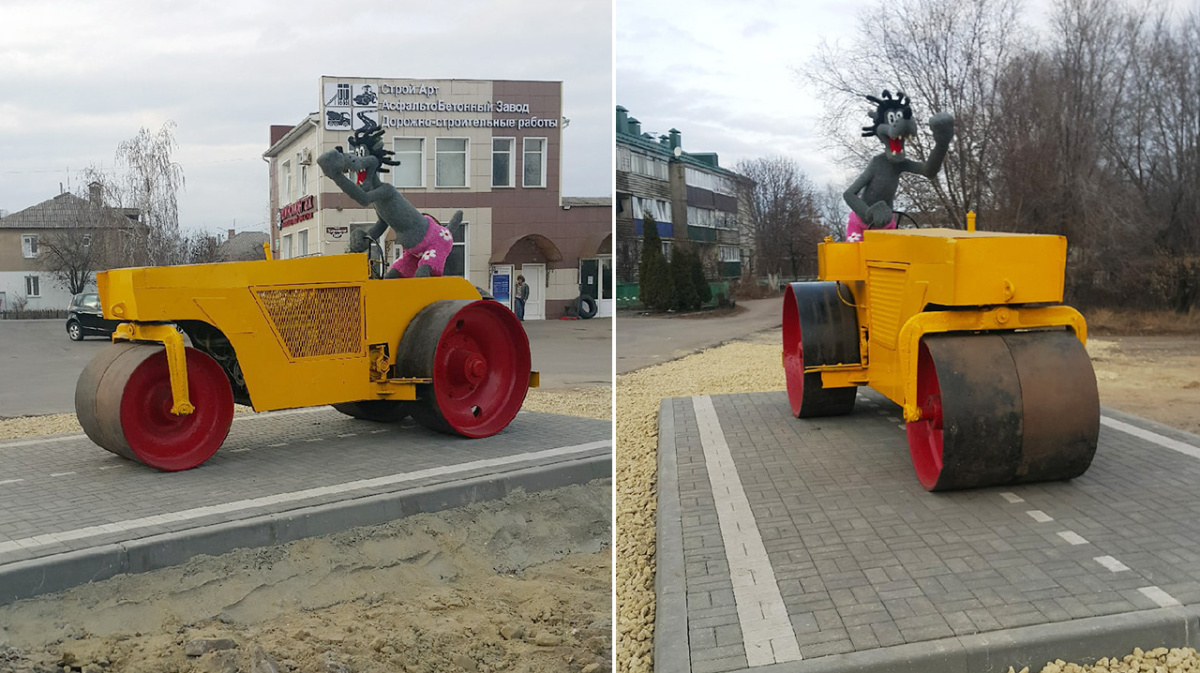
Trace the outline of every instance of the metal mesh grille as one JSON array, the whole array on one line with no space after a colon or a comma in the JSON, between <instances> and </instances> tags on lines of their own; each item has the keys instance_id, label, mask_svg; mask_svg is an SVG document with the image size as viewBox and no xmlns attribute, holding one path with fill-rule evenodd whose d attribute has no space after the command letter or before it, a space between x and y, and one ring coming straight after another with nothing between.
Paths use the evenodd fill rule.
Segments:
<instances>
[{"instance_id":1,"label":"metal mesh grille","mask_svg":"<svg viewBox=\"0 0 1200 673\"><path fill-rule=\"evenodd\" d=\"M900 269L868 267L868 285L870 289L870 305L872 316L871 336L872 340L878 339L878 343L894 349L900 326L901 301L903 296L906 272Z\"/></svg>"},{"instance_id":2,"label":"metal mesh grille","mask_svg":"<svg viewBox=\"0 0 1200 673\"><path fill-rule=\"evenodd\" d=\"M259 298L293 358L359 353L361 349L360 293L357 286L346 287L308 288L277 290L262 290L258 292Z\"/></svg>"}]
</instances>

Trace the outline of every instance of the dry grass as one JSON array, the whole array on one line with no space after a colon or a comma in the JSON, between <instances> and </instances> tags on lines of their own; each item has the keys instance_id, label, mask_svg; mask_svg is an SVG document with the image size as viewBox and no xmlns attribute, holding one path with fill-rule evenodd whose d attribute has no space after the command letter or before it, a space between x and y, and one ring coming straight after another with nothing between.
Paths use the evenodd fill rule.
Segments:
<instances>
[{"instance_id":1,"label":"dry grass","mask_svg":"<svg viewBox=\"0 0 1200 673\"><path fill-rule=\"evenodd\" d=\"M1193 310L1186 314L1180 314L1169 311L1150 311L1126 309L1090 309L1082 312L1087 320L1089 334L1101 336L1186 335L1200 335L1200 311Z\"/></svg>"}]
</instances>

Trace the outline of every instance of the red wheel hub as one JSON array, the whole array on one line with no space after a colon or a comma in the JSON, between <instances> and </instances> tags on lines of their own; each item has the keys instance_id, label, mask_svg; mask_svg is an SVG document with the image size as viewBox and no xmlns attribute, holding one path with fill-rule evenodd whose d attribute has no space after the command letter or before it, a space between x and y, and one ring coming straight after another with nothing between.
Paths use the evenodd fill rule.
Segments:
<instances>
[{"instance_id":1,"label":"red wheel hub","mask_svg":"<svg viewBox=\"0 0 1200 673\"><path fill-rule=\"evenodd\" d=\"M919 349L917 371L917 401L922 417L917 421L908 423L906 427L909 446L915 470L922 486L928 490L934 490L943 468L943 416L940 389L935 366L926 345L922 342Z\"/></svg>"},{"instance_id":2,"label":"red wheel hub","mask_svg":"<svg viewBox=\"0 0 1200 673\"><path fill-rule=\"evenodd\" d=\"M804 386L804 355L800 322L795 295L790 284L785 292L782 322L783 360L789 404L794 416L798 416L803 402Z\"/></svg>"},{"instance_id":3,"label":"red wheel hub","mask_svg":"<svg viewBox=\"0 0 1200 673\"><path fill-rule=\"evenodd\" d=\"M146 464L162 470L175 471L193 468L208 460L223 443L231 424L233 412L232 392L227 378L218 364L202 352L190 348L186 350L189 398L196 409L190 415L178 416L171 413L173 399L165 350L146 358L132 371L124 387L120 405L120 423L127 443L137 458Z\"/></svg>"},{"instance_id":4,"label":"red wheel hub","mask_svg":"<svg viewBox=\"0 0 1200 673\"><path fill-rule=\"evenodd\" d=\"M531 362L527 337L522 326L508 309L495 301L475 301L459 309L443 330L435 350L432 372L434 397L438 411L455 433L470 437L486 437L503 430L519 411L528 389Z\"/></svg>"}]
</instances>

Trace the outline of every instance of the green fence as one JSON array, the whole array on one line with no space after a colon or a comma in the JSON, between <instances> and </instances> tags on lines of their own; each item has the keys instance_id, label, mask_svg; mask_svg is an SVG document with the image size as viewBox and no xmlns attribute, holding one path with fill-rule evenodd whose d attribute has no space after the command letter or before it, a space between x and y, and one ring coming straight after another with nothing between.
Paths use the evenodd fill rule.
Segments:
<instances>
[{"instance_id":1,"label":"green fence","mask_svg":"<svg viewBox=\"0 0 1200 673\"><path fill-rule=\"evenodd\" d=\"M638 297L638 283L617 283L615 299L617 308L641 309L643 307ZM718 306L722 298L728 303L730 296L730 283L726 281L708 283L712 293L712 300L704 305L704 308L713 308Z\"/></svg>"}]
</instances>

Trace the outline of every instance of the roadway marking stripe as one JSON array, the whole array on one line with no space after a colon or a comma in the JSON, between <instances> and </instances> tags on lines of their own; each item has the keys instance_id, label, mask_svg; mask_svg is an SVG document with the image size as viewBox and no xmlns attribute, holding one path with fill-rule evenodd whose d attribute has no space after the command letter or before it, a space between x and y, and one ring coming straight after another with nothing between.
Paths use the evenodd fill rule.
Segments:
<instances>
[{"instance_id":1,"label":"roadway marking stripe","mask_svg":"<svg viewBox=\"0 0 1200 673\"><path fill-rule=\"evenodd\" d=\"M1040 523L1048 522L1054 519L1048 515L1044 512L1040 510L1031 510L1026 512L1031 518Z\"/></svg>"},{"instance_id":2,"label":"roadway marking stripe","mask_svg":"<svg viewBox=\"0 0 1200 673\"><path fill-rule=\"evenodd\" d=\"M73 475L77 473L73 471L67 471L69 472L50 473L49 476L53 478L58 477Z\"/></svg>"},{"instance_id":3,"label":"roadway marking stripe","mask_svg":"<svg viewBox=\"0 0 1200 673\"><path fill-rule=\"evenodd\" d=\"M1138 591L1149 598L1161 607L1169 607L1182 605L1181 603L1173 597L1157 586L1151 586L1149 587L1139 588Z\"/></svg>"},{"instance_id":4,"label":"roadway marking stripe","mask_svg":"<svg viewBox=\"0 0 1200 673\"><path fill-rule=\"evenodd\" d=\"M9 479L0 481L0 485L16 483L22 482L25 480L22 478L18 478L14 479Z\"/></svg>"},{"instance_id":5,"label":"roadway marking stripe","mask_svg":"<svg viewBox=\"0 0 1200 673\"><path fill-rule=\"evenodd\" d=\"M33 549L62 541L82 539L109 533L129 531L159 525L193 520L212 515L286 503L295 503L308 499L416 481L429 478L449 476L473 470L502 467L516 463L554 458L567 458L599 449L612 447L611 439L592 442L463 463L326 486L167 513L8 541L0 543L0 555L22 549Z\"/></svg>"},{"instance_id":6,"label":"roadway marking stripe","mask_svg":"<svg viewBox=\"0 0 1200 673\"><path fill-rule=\"evenodd\" d=\"M717 510L719 527L728 563L748 667L801 660L802 656L757 525L710 397L698 396L692 398L708 475Z\"/></svg>"},{"instance_id":7,"label":"roadway marking stripe","mask_svg":"<svg viewBox=\"0 0 1200 673\"><path fill-rule=\"evenodd\" d=\"M1112 572L1121 572L1130 570L1130 568L1118 560L1111 556L1103 556L1094 558L1095 561Z\"/></svg>"},{"instance_id":8,"label":"roadway marking stripe","mask_svg":"<svg viewBox=\"0 0 1200 673\"><path fill-rule=\"evenodd\" d=\"M1024 499L1011 492L1003 492L998 494L1005 499L1008 503L1013 504L1021 502L1024 502Z\"/></svg>"},{"instance_id":9,"label":"roadway marking stripe","mask_svg":"<svg viewBox=\"0 0 1200 673\"><path fill-rule=\"evenodd\" d=\"M1175 451L1179 452L1194 458L1200 458L1200 448L1153 432L1106 416L1101 416L1101 424Z\"/></svg>"},{"instance_id":10,"label":"roadway marking stripe","mask_svg":"<svg viewBox=\"0 0 1200 673\"><path fill-rule=\"evenodd\" d=\"M1075 545L1089 544L1087 540L1078 534L1072 531L1063 531L1058 533L1059 536L1070 544Z\"/></svg>"}]
</instances>

